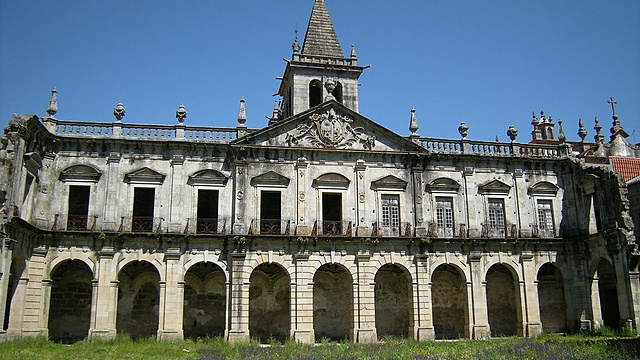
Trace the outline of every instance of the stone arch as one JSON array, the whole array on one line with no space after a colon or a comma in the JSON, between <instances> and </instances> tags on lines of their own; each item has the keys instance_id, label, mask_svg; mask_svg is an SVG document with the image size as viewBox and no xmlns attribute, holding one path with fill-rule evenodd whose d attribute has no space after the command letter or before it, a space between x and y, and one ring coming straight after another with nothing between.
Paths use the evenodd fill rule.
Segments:
<instances>
[{"instance_id":1,"label":"stone arch","mask_svg":"<svg viewBox=\"0 0 640 360\"><path fill-rule=\"evenodd\" d=\"M288 272L282 265L271 262L272 263L265 262L254 268L249 279L250 284L249 293L249 332L251 336L258 339L262 342L266 342L272 338L283 341L288 339L290 332L290 308L291 280Z\"/></svg>"},{"instance_id":2,"label":"stone arch","mask_svg":"<svg viewBox=\"0 0 640 360\"><path fill-rule=\"evenodd\" d=\"M73 261L77 260L83 263L88 267L92 274L94 273L95 269L95 265L94 261L89 258L88 254L83 254L80 256L74 256L73 259L69 252L61 253L50 261L48 268L49 268L48 275L50 279L52 275L60 265L68 261Z\"/></svg>"},{"instance_id":3,"label":"stone arch","mask_svg":"<svg viewBox=\"0 0 640 360\"><path fill-rule=\"evenodd\" d=\"M321 80L315 79L310 81L309 86L309 109L319 105L323 102L323 95L322 97L323 90L323 86Z\"/></svg>"},{"instance_id":4,"label":"stone arch","mask_svg":"<svg viewBox=\"0 0 640 360\"><path fill-rule=\"evenodd\" d=\"M83 261L78 259L72 260L68 259L57 264L50 273L51 285L51 290L48 319L49 336L52 341L68 343L85 339L88 334L90 323L93 285L92 287L93 274L92 269Z\"/></svg>"},{"instance_id":5,"label":"stone arch","mask_svg":"<svg viewBox=\"0 0 640 360\"><path fill-rule=\"evenodd\" d=\"M592 297L597 294L597 299L592 298L592 302L600 303L599 309L594 309L594 311L599 310L602 324L608 327L615 328L619 328L621 324L617 290L617 279L615 269L610 261L602 257L598 262L595 273L593 277L592 286L597 286L597 291L592 291Z\"/></svg>"},{"instance_id":6,"label":"stone arch","mask_svg":"<svg viewBox=\"0 0 640 360\"><path fill-rule=\"evenodd\" d=\"M517 280L517 273L510 265L502 263L496 263L489 268L486 275L486 289L488 318L492 336L510 336L517 335L518 324L521 313L519 306L519 288Z\"/></svg>"},{"instance_id":7,"label":"stone arch","mask_svg":"<svg viewBox=\"0 0 640 360\"><path fill-rule=\"evenodd\" d=\"M184 284L183 327L184 337L194 339L208 336L212 337L217 336L224 336L226 325L226 302L227 296L226 275L223 269L218 265L211 262L199 262L189 266L185 274Z\"/></svg>"},{"instance_id":8,"label":"stone arch","mask_svg":"<svg viewBox=\"0 0 640 360\"><path fill-rule=\"evenodd\" d=\"M115 275L119 276L124 268L134 263L144 262L150 264L154 268L157 273L159 277L159 281L165 281L164 277L165 271L163 263L157 259L155 255L147 254L143 256L138 256L138 254L128 254L125 258L117 262Z\"/></svg>"},{"instance_id":9,"label":"stone arch","mask_svg":"<svg viewBox=\"0 0 640 360\"><path fill-rule=\"evenodd\" d=\"M433 321L435 336L438 339L454 339L468 336L469 313L467 303L467 287L465 274L460 267L452 264L445 263L436 267L431 276L431 294Z\"/></svg>"},{"instance_id":10,"label":"stone arch","mask_svg":"<svg viewBox=\"0 0 640 360\"><path fill-rule=\"evenodd\" d=\"M396 263L382 265L375 274L375 315L376 331L379 338L386 336L390 336L407 337L411 334L410 329L414 328L413 319L413 309L412 278L407 268L401 265Z\"/></svg>"},{"instance_id":11,"label":"stone arch","mask_svg":"<svg viewBox=\"0 0 640 360\"><path fill-rule=\"evenodd\" d=\"M540 315L543 332L547 333L564 332L567 330L566 302L564 288L564 278L560 269L553 263L548 262L541 265L537 273L537 289Z\"/></svg>"},{"instance_id":12,"label":"stone arch","mask_svg":"<svg viewBox=\"0 0 640 360\"><path fill-rule=\"evenodd\" d=\"M210 255L208 257L198 256L197 258L193 257L189 260L183 265L183 273L185 274L195 265L203 263L212 264L216 266L222 270L225 276L225 281L228 281L229 275L227 270L227 265L225 262L217 261L218 257Z\"/></svg>"},{"instance_id":13,"label":"stone arch","mask_svg":"<svg viewBox=\"0 0 640 360\"><path fill-rule=\"evenodd\" d=\"M343 265L335 263L328 263L319 267L314 275L313 282L313 319L315 336L316 342L324 338L336 341L350 339L353 331L353 278L350 271Z\"/></svg>"},{"instance_id":14,"label":"stone arch","mask_svg":"<svg viewBox=\"0 0 640 360\"><path fill-rule=\"evenodd\" d=\"M118 294L116 328L120 332L127 333L133 338L142 338L157 335L159 314L159 289L160 275L156 266L148 261L143 260L141 261L130 261L119 269L118 276Z\"/></svg>"}]
</instances>

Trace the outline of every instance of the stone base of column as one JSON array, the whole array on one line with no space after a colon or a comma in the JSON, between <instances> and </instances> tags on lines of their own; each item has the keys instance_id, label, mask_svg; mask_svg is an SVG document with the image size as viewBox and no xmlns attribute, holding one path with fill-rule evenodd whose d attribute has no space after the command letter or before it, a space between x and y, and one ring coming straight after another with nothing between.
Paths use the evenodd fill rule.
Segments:
<instances>
[{"instance_id":1,"label":"stone base of column","mask_svg":"<svg viewBox=\"0 0 640 360\"><path fill-rule=\"evenodd\" d=\"M577 323L578 328L577 330L581 332L590 332L592 329L592 322L589 320L579 320Z\"/></svg>"},{"instance_id":2,"label":"stone base of column","mask_svg":"<svg viewBox=\"0 0 640 360\"><path fill-rule=\"evenodd\" d=\"M356 229L356 236L360 236L363 237L367 236L367 237L371 236L371 229L366 226L358 226Z\"/></svg>"},{"instance_id":3,"label":"stone base of column","mask_svg":"<svg viewBox=\"0 0 640 360\"><path fill-rule=\"evenodd\" d=\"M178 330L179 329L166 329L162 330L158 330L157 335L158 340L161 341L166 342L183 340L184 338L183 332L182 329Z\"/></svg>"},{"instance_id":4,"label":"stone base of column","mask_svg":"<svg viewBox=\"0 0 640 360\"><path fill-rule=\"evenodd\" d=\"M417 226L415 230L417 238L418 237L423 237L427 236L427 228L423 226L419 226L418 228Z\"/></svg>"},{"instance_id":5,"label":"stone base of column","mask_svg":"<svg viewBox=\"0 0 640 360\"><path fill-rule=\"evenodd\" d=\"M418 327L413 329L414 339L418 341L427 341L434 340L435 338L435 331L433 327Z\"/></svg>"},{"instance_id":6,"label":"stone base of column","mask_svg":"<svg viewBox=\"0 0 640 360\"><path fill-rule=\"evenodd\" d=\"M542 324L538 323L534 323L536 324L527 324L526 327L526 336L529 337L536 337L542 334Z\"/></svg>"},{"instance_id":7,"label":"stone base of column","mask_svg":"<svg viewBox=\"0 0 640 360\"><path fill-rule=\"evenodd\" d=\"M315 343L315 336L313 328L312 330L293 330L291 336L292 339L299 343L307 344L311 344Z\"/></svg>"},{"instance_id":8,"label":"stone base of column","mask_svg":"<svg viewBox=\"0 0 640 360\"><path fill-rule=\"evenodd\" d=\"M311 230L308 225L297 225L295 231L295 235L306 236L311 235Z\"/></svg>"},{"instance_id":9,"label":"stone base of column","mask_svg":"<svg viewBox=\"0 0 640 360\"><path fill-rule=\"evenodd\" d=\"M99 341L103 341L114 340L116 337L116 330L114 330L90 329L89 332L88 336L89 340L93 341L95 340Z\"/></svg>"},{"instance_id":10,"label":"stone base of column","mask_svg":"<svg viewBox=\"0 0 640 360\"><path fill-rule=\"evenodd\" d=\"M474 325L473 328L473 339L480 340L484 340L489 339L491 334L490 329L488 325Z\"/></svg>"},{"instance_id":11,"label":"stone base of column","mask_svg":"<svg viewBox=\"0 0 640 360\"><path fill-rule=\"evenodd\" d=\"M355 342L365 344L377 343L377 334L376 329L356 329L355 332Z\"/></svg>"},{"instance_id":12,"label":"stone base of column","mask_svg":"<svg viewBox=\"0 0 640 360\"><path fill-rule=\"evenodd\" d=\"M6 335L6 331L4 330L0 330L0 343L4 342L8 340Z\"/></svg>"},{"instance_id":13,"label":"stone base of column","mask_svg":"<svg viewBox=\"0 0 640 360\"><path fill-rule=\"evenodd\" d=\"M247 232L246 225L243 223L234 223L233 226L233 234L246 234Z\"/></svg>"},{"instance_id":14,"label":"stone base of column","mask_svg":"<svg viewBox=\"0 0 640 360\"><path fill-rule=\"evenodd\" d=\"M114 232L118 230L120 224L112 221L104 221L102 224L102 230L105 231L114 231Z\"/></svg>"},{"instance_id":15,"label":"stone base of column","mask_svg":"<svg viewBox=\"0 0 640 360\"><path fill-rule=\"evenodd\" d=\"M248 330L230 330L228 334L228 340L230 343L248 341L250 340L250 336Z\"/></svg>"}]
</instances>

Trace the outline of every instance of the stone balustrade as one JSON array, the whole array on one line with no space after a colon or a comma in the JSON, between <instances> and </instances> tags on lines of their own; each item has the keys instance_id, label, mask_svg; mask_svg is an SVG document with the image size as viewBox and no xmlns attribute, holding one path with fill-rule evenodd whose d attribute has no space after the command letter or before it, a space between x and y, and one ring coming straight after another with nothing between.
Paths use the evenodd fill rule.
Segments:
<instances>
[{"instance_id":1,"label":"stone balustrade","mask_svg":"<svg viewBox=\"0 0 640 360\"><path fill-rule=\"evenodd\" d=\"M463 154L487 156L529 157L552 158L560 158L562 153L560 145L526 144L513 142L505 143L501 142L479 141L473 141L465 139L458 140L435 138L425 138L418 139L420 145L432 153L439 154Z\"/></svg>"}]
</instances>

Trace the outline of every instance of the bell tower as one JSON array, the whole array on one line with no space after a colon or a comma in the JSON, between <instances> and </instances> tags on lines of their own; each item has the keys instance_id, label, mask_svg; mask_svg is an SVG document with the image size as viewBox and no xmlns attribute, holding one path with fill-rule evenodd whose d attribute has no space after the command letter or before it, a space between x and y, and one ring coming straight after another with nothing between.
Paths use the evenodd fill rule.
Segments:
<instances>
[{"instance_id":1,"label":"bell tower","mask_svg":"<svg viewBox=\"0 0 640 360\"><path fill-rule=\"evenodd\" d=\"M303 44L301 50L296 36L292 47L293 53L291 59L285 59L287 64L281 84L277 94L282 96L281 117L286 118L330 100L336 100L354 111L358 112L358 79L363 70L369 66L358 66L355 47L351 48L350 58L345 57L340 44L327 8L323 0L315 0L307 28Z\"/></svg>"}]
</instances>

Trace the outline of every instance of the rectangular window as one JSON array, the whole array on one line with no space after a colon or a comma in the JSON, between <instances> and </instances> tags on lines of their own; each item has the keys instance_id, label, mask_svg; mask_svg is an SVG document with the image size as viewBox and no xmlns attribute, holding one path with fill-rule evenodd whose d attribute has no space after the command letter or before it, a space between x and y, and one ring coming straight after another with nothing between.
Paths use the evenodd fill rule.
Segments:
<instances>
[{"instance_id":1,"label":"rectangular window","mask_svg":"<svg viewBox=\"0 0 640 360\"><path fill-rule=\"evenodd\" d=\"M132 232L149 232L153 231L154 215L155 188L134 188L133 216L132 219Z\"/></svg>"},{"instance_id":2,"label":"rectangular window","mask_svg":"<svg viewBox=\"0 0 640 360\"><path fill-rule=\"evenodd\" d=\"M198 189L197 210L197 220L196 233L211 234L218 233L218 190L210 190Z\"/></svg>"},{"instance_id":3,"label":"rectangular window","mask_svg":"<svg viewBox=\"0 0 640 360\"><path fill-rule=\"evenodd\" d=\"M261 191L260 218L260 223L259 225L261 234L281 234L282 227L281 212L281 191Z\"/></svg>"},{"instance_id":4,"label":"rectangular window","mask_svg":"<svg viewBox=\"0 0 640 360\"><path fill-rule=\"evenodd\" d=\"M454 231L453 206L453 199L450 197L436 197L436 223L438 235L440 237L453 237Z\"/></svg>"},{"instance_id":5,"label":"rectangular window","mask_svg":"<svg viewBox=\"0 0 640 360\"><path fill-rule=\"evenodd\" d=\"M505 237L505 222L504 203L504 199L488 199L488 224L489 236L494 237Z\"/></svg>"},{"instance_id":6,"label":"rectangular window","mask_svg":"<svg viewBox=\"0 0 640 360\"><path fill-rule=\"evenodd\" d=\"M399 228L400 224L399 195L381 195L382 210L382 226L384 227Z\"/></svg>"},{"instance_id":7,"label":"rectangular window","mask_svg":"<svg viewBox=\"0 0 640 360\"><path fill-rule=\"evenodd\" d=\"M326 235L343 235L342 212L342 195L339 193L322 193L322 233Z\"/></svg>"},{"instance_id":8,"label":"rectangular window","mask_svg":"<svg viewBox=\"0 0 640 360\"><path fill-rule=\"evenodd\" d=\"M90 192L90 186L80 186L70 185L69 190L67 224L67 230L87 230L88 216Z\"/></svg>"},{"instance_id":9,"label":"rectangular window","mask_svg":"<svg viewBox=\"0 0 640 360\"><path fill-rule=\"evenodd\" d=\"M539 232L541 237L550 238L555 237L555 233L553 215L553 209L551 200L538 200L537 204L538 220L538 226Z\"/></svg>"}]
</instances>

